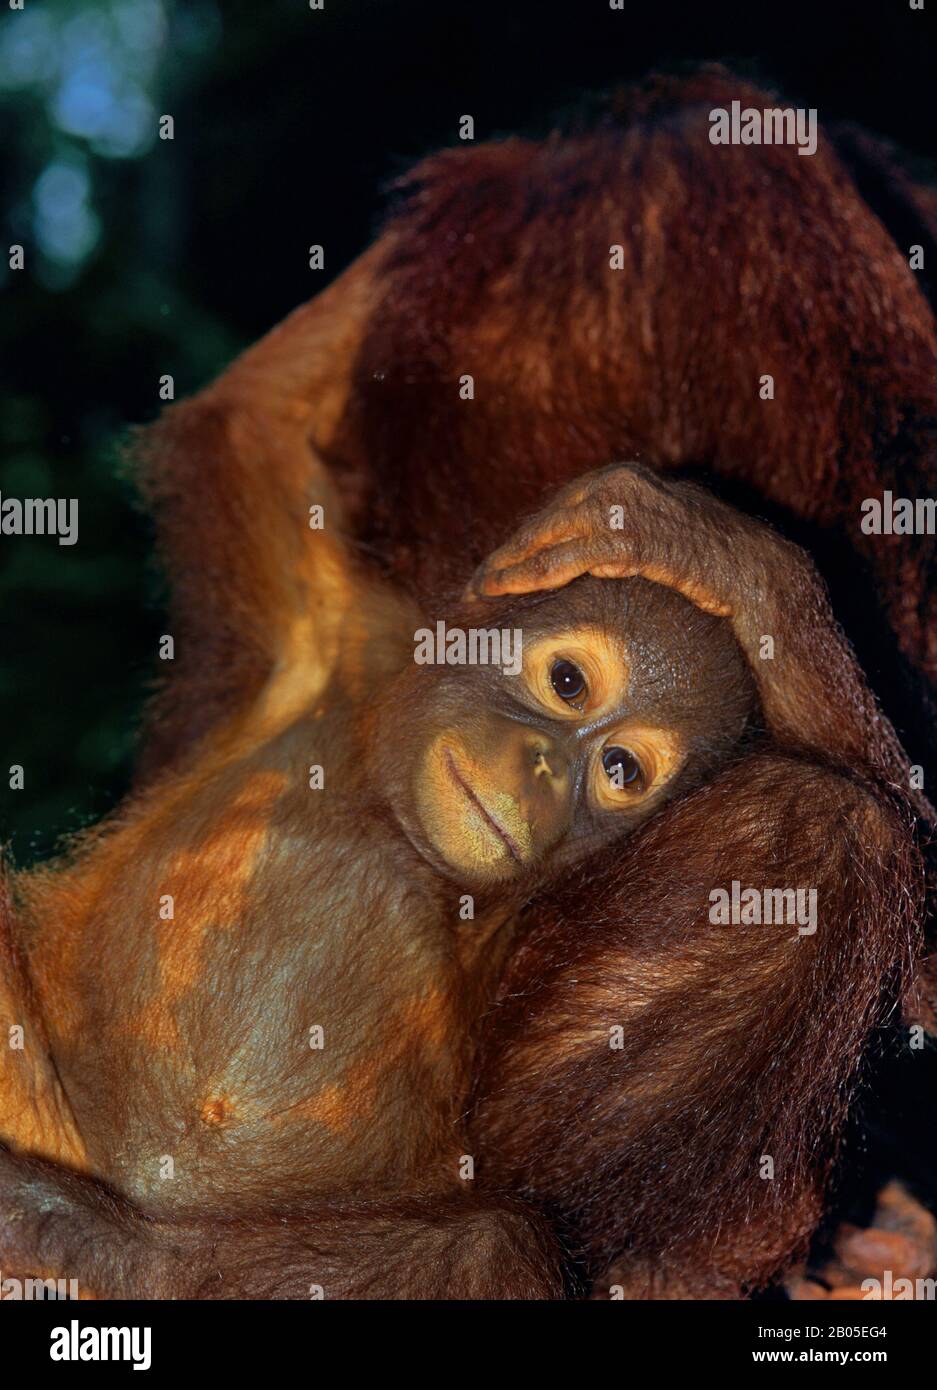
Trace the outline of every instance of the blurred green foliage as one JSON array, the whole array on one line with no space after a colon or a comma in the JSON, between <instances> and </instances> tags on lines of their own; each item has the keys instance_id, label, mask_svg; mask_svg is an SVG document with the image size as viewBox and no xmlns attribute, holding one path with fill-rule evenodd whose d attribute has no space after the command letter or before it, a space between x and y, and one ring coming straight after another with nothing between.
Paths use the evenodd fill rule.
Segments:
<instances>
[{"instance_id":1,"label":"blurred green foliage","mask_svg":"<svg viewBox=\"0 0 937 1390\"><path fill-rule=\"evenodd\" d=\"M4 134L2 194L6 244L23 244L27 266L22 273L3 268L0 356L4 364L0 436L0 488L4 496L78 498L79 540L63 547L51 536L0 537L0 832L17 863L28 862L106 811L128 784L134 743L160 625L160 581L149 564L150 530L137 505L123 454L128 424L154 416L159 374L171 370L184 391L206 379L240 343L219 319L178 292L173 198L167 195L156 135L155 105L180 101L216 48L220 26L215 10L191 4L180 31L172 7L149 0L110 4L48 1L0 19L0 120ZM10 790L7 767L24 766L24 790ZM182 48L186 63L167 61Z\"/></svg>"}]
</instances>

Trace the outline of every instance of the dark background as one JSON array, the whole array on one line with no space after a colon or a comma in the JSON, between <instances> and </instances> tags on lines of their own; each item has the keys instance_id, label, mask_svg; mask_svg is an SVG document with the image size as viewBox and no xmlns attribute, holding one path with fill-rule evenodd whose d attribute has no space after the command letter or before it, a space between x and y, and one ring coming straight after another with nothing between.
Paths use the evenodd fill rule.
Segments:
<instances>
[{"instance_id":1,"label":"dark background","mask_svg":"<svg viewBox=\"0 0 937 1390\"><path fill-rule=\"evenodd\" d=\"M0 421L0 491L13 496L78 497L80 542L68 549L49 537L0 538L0 838L18 865L30 862L108 809L127 786L135 736L161 627L161 584L148 559L150 534L119 465L126 429L157 413L159 376L172 373L178 397L200 386L240 349L336 274L374 236L387 183L429 149L456 142L459 116L472 113L478 140L517 130L544 130L554 114L587 92L686 61L720 59L780 88L797 104L818 107L820 119L853 118L925 158L934 153L934 0L922 14L902 0L840 4L653 4L627 0L624 12L609 10L608 0L490 4L480 0L327 0L324 12L309 11L307 0L27 0L26 11L0 17L0 206L4 245L23 243L28 269L11 274L1 262L3 393ZM307 247L326 246L326 276L308 270ZM174 142L156 139L158 116L175 116ZM10 791L6 767L24 764L26 789Z\"/></svg>"}]
</instances>

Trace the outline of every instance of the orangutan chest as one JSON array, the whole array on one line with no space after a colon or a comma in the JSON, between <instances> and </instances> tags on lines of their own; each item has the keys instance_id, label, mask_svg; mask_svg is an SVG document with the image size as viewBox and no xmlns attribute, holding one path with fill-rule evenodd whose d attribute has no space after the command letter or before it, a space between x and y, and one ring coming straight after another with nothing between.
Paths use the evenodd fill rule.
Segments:
<instances>
[{"instance_id":1,"label":"orangutan chest","mask_svg":"<svg viewBox=\"0 0 937 1390\"><path fill-rule=\"evenodd\" d=\"M116 1186L150 1207L174 1207L250 1189L256 1173L258 1196L310 1192L377 1175L392 1183L436 1149L461 1094L465 1023L459 972L444 931L375 872L348 879L327 846L307 850L302 875L295 873L287 891L276 885L278 864L296 848L270 842L251 886L248 907L236 912L239 888L235 880L212 896L210 909L176 936L171 925L138 965L128 997L100 1018L99 1066L88 1055L88 1032L69 1069L75 1076L74 1100L89 1117L87 1131L97 1136L92 1162Z\"/></svg>"}]
</instances>

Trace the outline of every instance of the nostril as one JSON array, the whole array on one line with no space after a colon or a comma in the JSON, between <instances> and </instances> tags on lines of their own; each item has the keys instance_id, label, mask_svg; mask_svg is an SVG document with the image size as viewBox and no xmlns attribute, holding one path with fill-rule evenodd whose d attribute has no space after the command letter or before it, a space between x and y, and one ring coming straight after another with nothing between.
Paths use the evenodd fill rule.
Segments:
<instances>
[{"instance_id":1,"label":"nostril","mask_svg":"<svg viewBox=\"0 0 937 1390\"><path fill-rule=\"evenodd\" d=\"M545 734L530 731L524 739L521 747L518 751L520 755L520 763L515 765L519 774L525 779L530 779L533 785L541 786L554 786L564 783L568 773L568 765L566 755L559 743Z\"/></svg>"},{"instance_id":2,"label":"nostril","mask_svg":"<svg viewBox=\"0 0 937 1390\"><path fill-rule=\"evenodd\" d=\"M548 777L554 777L554 771L550 764L546 752L541 748L536 748L533 755L534 769L534 776L546 775Z\"/></svg>"}]
</instances>

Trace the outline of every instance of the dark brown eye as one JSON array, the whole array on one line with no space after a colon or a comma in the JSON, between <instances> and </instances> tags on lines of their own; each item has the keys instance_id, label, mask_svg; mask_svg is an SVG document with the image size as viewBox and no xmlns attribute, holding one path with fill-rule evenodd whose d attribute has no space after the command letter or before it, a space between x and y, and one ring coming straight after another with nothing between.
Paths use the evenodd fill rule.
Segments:
<instances>
[{"instance_id":1,"label":"dark brown eye","mask_svg":"<svg viewBox=\"0 0 937 1390\"><path fill-rule=\"evenodd\" d=\"M624 787L638 782L641 777L641 767L638 761L630 751L620 746L610 746L604 750L602 757L602 763L604 770L615 787Z\"/></svg>"},{"instance_id":2,"label":"dark brown eye","mask_svg":"<svg viewBox=\"0 0 937 1390\"><path fill-rule=\"evenodd\" d=\"M584 676L577 666L567 660L560 659L553 663L550 678L552 687L558 696L565 701L573 701L583 695L586 689L586 684Z\"/></svg>"}]
</instances>

